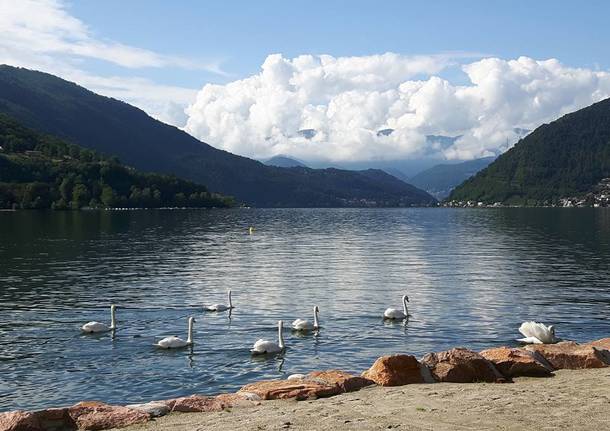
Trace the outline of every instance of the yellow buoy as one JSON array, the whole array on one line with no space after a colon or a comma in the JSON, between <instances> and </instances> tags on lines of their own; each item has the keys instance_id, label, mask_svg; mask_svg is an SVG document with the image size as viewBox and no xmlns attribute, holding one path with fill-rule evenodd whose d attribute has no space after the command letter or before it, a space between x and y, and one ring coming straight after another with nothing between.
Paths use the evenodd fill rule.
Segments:
<instances>
[{"instance_id":1,"label":"yellow buoy","mask_svg":"<svg viewBox=\"0 0 610 431\"><path fill-rule=\"evenodd\" d=\"M255 230L254 227L250 226L249 229L249 234L251 235L253 234Z\"/></svg>"}]
</instances>

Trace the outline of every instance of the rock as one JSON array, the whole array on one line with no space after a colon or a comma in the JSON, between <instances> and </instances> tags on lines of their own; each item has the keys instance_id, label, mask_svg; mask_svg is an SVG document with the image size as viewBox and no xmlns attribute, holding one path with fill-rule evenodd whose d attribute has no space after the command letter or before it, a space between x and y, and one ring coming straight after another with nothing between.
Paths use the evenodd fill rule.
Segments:
<instances>
[{"instance_id":1,"label":"rock","mask_svg":"<svg viewBox=\"0 0 610 431\"><path fill-rule=\"evenodd\" d=\"M597 348L606 350L610 350L610 338L604 338L599 340L587 343L585 344L588 346L596 347Z\"/></svg>"},{"instance_id":2,"label":"rock","mask_svg":"<svg viewBox=\"0 0 610 431\"><path fill-rule=\"evenodd\" d=\"M258 394L244 391L239 391L238 395L246 400L251 401L255 401L257 402L262 400L262 399Z\"/></svg>"},{"instance_id":3,"label":"rock","mask_svg":"<svg viewBox=\"0 0 610 431\"><path fill-rule=\"evenodd\" d=\"M221 411L228 408L240 406L254 405L253 400L249 399L247 396L239 394L222 394L214 397L196 395L163 401L164 404L170 408L172 412L206 412Z\"/></svg>"},{"instance_id":4,"label":"rock","mask_svg":"<svg viewBox=\"0 0 610 431\"><path fill-rule=\"evenodd\" d=\"M339 388L340 393L356 391L366 386L374 384L373 380L358 376L354 376L348 373L338 370L329 370L325 371L319 371L311 372L309 375L305 376L305 380L310 380L319 381L331 386L335 386Z\"/></svg>"},{"instance_id":5,"label":"rock","mask_svg":"<svg viewBox=\"0 0 610 431\"><path fill-rule=\"evenodd\" d=\"M426 365L430 369L435 380L441 382L469 383L472 382L506 382L506 380L498 371L492 363L476 352L463 348L455 348L450 350L437 353L430 353L424 356L422 363Z\"/></svg>"},{"instance_id":6,"label":"rock","mask_svg":"<svg viewBox=\"0 0 610 431\"><path fill-rule=\"evenodd\" d=\"M0 413L0 431L43 431L39 424L33 413L22 411L11 411L13 412Z\"/></svg>"},{"instance_id":7,"label":"rock","mask_svg":"<svg viewBox=\"0 0 610 431\"><path fill-rule=\"evenodd\" d=\"M230 394L223 394L216 396L217 401L220 403L223 409L235 407L245 407L255 405L259 405L260 398L256 396L253 397L246 394L228 393Z\"/></svg>"},{"instance_id":8,"label":"rock","mask_svg":"<svg viewBox=\"0 0 610 431\"><path fill-rule=\"evenodd\" d=\"M33 412L34 417L35 417L42 429L52 431L58 430L77 429L77 425L72 417L70 416L68 408L50 408L52 409L41 410Z\"/></svg>"},{"instance_id":9,"label":"rock","mask_svg":"<svg viewBox=\"0 0 610 431\"><path fill-rule=\"evenodd\" d=\"M246 396L251 397L255 396L263 400L294 398L298 400L312 399L331 396L341 393L354 391L368 385L373 384L373 382L365 378L353 375L337 370L321 371L313 372L302 377L295 377L285 380L278 380L262 381L247 385L241 388L237 393Z\"/></svg>"},{"instance_id":10,"label":"rock","mask_svg":"<svg viewBox=\"0 0 610 431\"><path fill-rule=\"evenodd\" d=\"M197 395L190 395L192 396L178 398L174 400L170 400L172 405L171 410L173 412L204 412L219 411L223 410L222 403L214 397Z\"/></svg>"},{"instance_id":11,"label":"rock","mask_svg":"<svg viewBox=\"0 0 610 431\"><path fill-rule=\"evenodd\" d=\"M312 399L336 395L342 392L338 385L330 385L322 381L311 380L306 378L304 379L280 380L260 381L255 383L249 384L241 388L238 394L242 393L255 394L263 400L284 399L294 398L298 400Z\"/></svg>"},{"instance_id":12,"label":"rock","mask_svg":"<svg viewBox=\"0 0 610 431\"><path fill-rule=\"evenodd\" d=\"M55 408L31 412L17 411L0 414L0 431L19 431L23 430L32 431L54 431L77 430L77 425L69 414L68 408Z\"/></svg>"},{"instance_id":13,"label":"rock","mask_svg":"<svg viewBox=\"0 0 610 431\"><path fill-rule=\"evenodd\" d=\"M95 401L82 402L68 408L69 414L79 429L86 430L101 430L113 428L120 428L135 424L147 422L150 418L149 414L136 410L121 406L115 406Z\"/></svg>"},{"instance_id":14,"label":"rock","mask_svg":"<svg viewBox=\"0 0 610 431\"><path fill-rule=\"evenodd\" d=\"M581 345L571 341L566 341L555 344L530 345L526 347L527 350L537 352L543 356L555 369L574 369L597 368L607 367L610 363L610 351L599 348L595 346L595 342Z\"/></svg>"},{"instance_id":15,"label":"rock","mask_svg":"<svg viewBox=\"0 0 610 431\"><path fill-rule=\"evenodd\" d=\"M126 405L125 407L127 408L144 412L150 415L150 417L158 417L163 416L169 413L171 409L166 403L159 401L153 401L147 403Z\"/></svg>"},{"instance_id":16,"label":"rock","mask_svg":"<svg viewBox=\"0 0 610 431\"><path fill-rule=\"evenodd\" d=\"M296 374L288 375L287 380L297 380L306 378L306 374L302 374L298 373Z\"/></svg>"},{"instance_id":17,"label":"rock","mask_svg":"<svg viewBox=\"0 0 610 431\"><path fill-rule=\"evenodd\" d=\"M479 354L493 363L498 371L506 378L511 378L520 376L543 377L547 377L552 375L552 367L547 362L539 353L521 349L503 347L484 350Z\"/></svg>"},{"instance_id":18,"label":"rock","mask_svg":"<svg viewBox=\"0 0 610 431\"><path fill-rule=\"evenodd\" d=\"M370 368L361 375L366 378L371 380L377 384L383 386L395 386L418 383L430 383L434 382L427 367L419 363L414 356L401 354L386 356L379 357Z\"/></svg>"}]
</instances>

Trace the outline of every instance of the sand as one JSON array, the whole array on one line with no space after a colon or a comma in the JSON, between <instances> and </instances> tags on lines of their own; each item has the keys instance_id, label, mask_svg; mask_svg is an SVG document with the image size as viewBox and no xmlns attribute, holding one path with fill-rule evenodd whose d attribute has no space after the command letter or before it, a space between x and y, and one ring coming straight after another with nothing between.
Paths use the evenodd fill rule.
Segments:
<instances>
[{"instance_id":1,"label":"sand","mask_svg":"<svg viewBox=\"0 0 610 431\"><path fill-rule=\"evenodd\" d=\"M444 384L412 385L390 388L372 387L330 398L308 401L267 401L258 406L213 413L175 413L140 426L131 426L128 431L146 431L169 430L181 431L218 430L471 430L547 430L568 429L610 430L610 368L586 370L561 370L552 378L518 378L511 384Z\"/></svg>"}]
</instances>

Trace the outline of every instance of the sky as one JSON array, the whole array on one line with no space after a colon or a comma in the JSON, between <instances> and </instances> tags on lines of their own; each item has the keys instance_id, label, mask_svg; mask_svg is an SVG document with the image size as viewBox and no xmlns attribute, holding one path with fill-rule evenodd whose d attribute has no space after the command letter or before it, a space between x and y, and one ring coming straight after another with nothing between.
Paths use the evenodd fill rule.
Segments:
<instances>
[{"instance_id":1,"label":"sky","mask_svg":"<svg viewBox=\"0 0 610 431\"><path fill-rule=\"evenodd\" d=\"M383 1L225 1L221 2L141 0L124 1L112 0L0 0L0 62L45 71L78 83L98 93L124 100L216 147L259 159L282 153L305 160L348 162L434 157L449 160L463 160L499 154L508 148L522 135L520 129L532 129L559 116L610 96L610 58L607 54L610 40L610 2L604 1ZM434 140L436 135L457 137L449 140Z\"/></svg>"}]
</instances>

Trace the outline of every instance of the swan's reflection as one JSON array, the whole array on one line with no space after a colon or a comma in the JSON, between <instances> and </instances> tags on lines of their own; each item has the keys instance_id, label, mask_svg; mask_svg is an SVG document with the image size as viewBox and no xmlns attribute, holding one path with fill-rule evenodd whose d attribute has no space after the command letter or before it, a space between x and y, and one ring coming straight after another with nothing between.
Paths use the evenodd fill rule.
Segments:
<instances>
[{"instance_id":1,"label":"swan's reflection","mask_svg":"<svg viewBox=\"0 0 610 431\"><path fill-rule=\"evenodd\" d=\"M192 345L190 346L189 347L189 351L187 356L188 362L188 367L192 369L195 363L194 358L195 358L194 351L194 346Z\"/></svg>"},{"instance_id":2,"label":"swan's reflection","mask_svg":"<svg viewBox=\"0 0 610 431\"><path fill-rule=\"evenodd\" d=\"M410 319L410 315L403 319L397 320L383 319L382 321L384 326L389 327L393 327L400 326L404 328L406 330Z\"/></svg>"}]
</instances>

